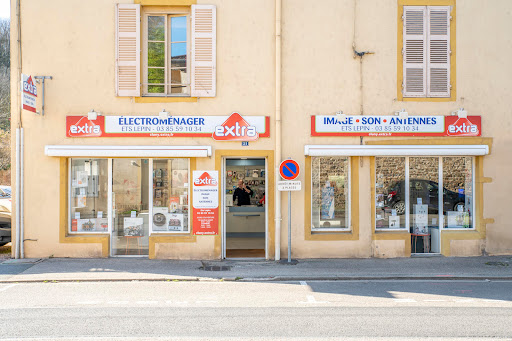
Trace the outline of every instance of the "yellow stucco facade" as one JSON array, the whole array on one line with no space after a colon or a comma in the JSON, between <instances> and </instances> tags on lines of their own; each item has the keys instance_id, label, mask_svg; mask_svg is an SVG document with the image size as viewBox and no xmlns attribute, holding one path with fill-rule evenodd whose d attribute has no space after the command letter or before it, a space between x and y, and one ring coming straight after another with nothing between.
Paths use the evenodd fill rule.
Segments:
<instances>
[{"instance_id":1,"label":"yellow stucco facade","mask_svg":"<svg viewBox=\"0 0 512 341\"><path fill-rule=\"evenodd\" d=\"M441 254L447 256L475 256L483 254L512 254L512 232L509 221L507 193L512 192L509 175L512 171L511 114L506 100L512 90L509 78L512 43L508 37L512 25L508 14L512 8L510 1L500 0L487 4L477 0L360 0L282 1L280 68L276 68L276 2L272 0L243 1L141 0L21 1L19 21L16 15L17 1L11 0L11 89L18 89L19 74L53 76L45 84L45 116L20 109L20 93L12 91L12 130L24 128L24 248L26 257L110 257L110 234L71 234L68 227L69 158L45 156L45 145L81 146L211 146L211 156L190 158L189 174L196 170L216 170L224 182L223 163L229 157L265 159L267 164L266 225L266 258L274 259L277 246L282 257L287 257L287 195L275 191L279 161L291 156L301 167L302 191L292 192L292 258L410 257L411 253L411 235L409 231L377 231L375 223L375 156L350 156L350 230L312 233L312 157L304 154L305 145L421 146L436 145L481 145L489 147L489 154L474 157L474 230L442 230L440 238ZM144 10L200 5L216 5L216 89L214 97L190 96L178 97L116 96L116 7L117 3L141 5ZM156 116L164 109L172 115L192 116L229 115L235 111L244 116L269 116L270 134L244 146L238 141L217 141L209 137L66 137L66 116L85 116L93 109L105 116ZM406 98L402 95L403 67L401 55L403 6L447 6L451 8L450 44L451 92L448 98ZM348 115L390 115L403 109L411 115L431 115L448 116L462 107L471 115L481 116L482 132L479 137L407 137L311 136L311 115L332 115L341 110ZM223 257L224 213L221 184L219 194L219 234L209 235L152 233L149 237L149 259L219 259ZM16 174L13 170L13 241L15 224ZM42 87L38 84L37 109L42 110ZM276 91L276 70L281 70L280 91ZM353 51L371 51L358 58ZM276 105L280 109L281 121L276 121ZM281 125L281 133L276 135L276 123ZM13 147L12 161L15 165L16 152ZM13 133L12 147L17 144ZM279 224L281 233L276 236Z\"/></svg>"}]
</instances>

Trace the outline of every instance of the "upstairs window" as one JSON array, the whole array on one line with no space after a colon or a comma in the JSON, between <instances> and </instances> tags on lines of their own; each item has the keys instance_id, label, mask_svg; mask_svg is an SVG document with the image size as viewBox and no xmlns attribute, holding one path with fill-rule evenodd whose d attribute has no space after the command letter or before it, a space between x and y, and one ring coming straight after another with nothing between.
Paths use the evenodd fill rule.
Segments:
<instances>
[{"instance_id":1,"label":"upstairs window","mask_svg":"<svg viewBox=\"0 0 512 341\"><path fill-rule=\"evenodd\" d=\"M435 97L446 98L451 96L451 83L450 66L451 62L450 35L451 6L404 6L403 15L403 46L402 50L403 62L403 76L402 91L403 97L431 98Z\"/></svg>"},{"instance_id":2,"label":"upstairs window","mask_svg":"<svg viewBox=\"0 0 512 341\"><path fill-rule=\"evenodd\" d=\"M170 95L190 95L189 49L188 26L188 15L160 15L146 14L144 20L145 24L145 31L144 36L145 40L143 66L144 64L143 89L143 95L157 95L161 96Z\"/></svg>"},{"instance_id":3,"label":"upstairs window","mask_svg":"<svg viewBox=\"0 0 512 341\"><path fill-rule=\"evenodd\" d=\"M136 97L142 96L155 96L162 97L175 96L214 97L216 93L216 7L212 5L173 6L152 6L142 7L137 4L116 4L116 96Z\"/></svg>"}]
</instances>

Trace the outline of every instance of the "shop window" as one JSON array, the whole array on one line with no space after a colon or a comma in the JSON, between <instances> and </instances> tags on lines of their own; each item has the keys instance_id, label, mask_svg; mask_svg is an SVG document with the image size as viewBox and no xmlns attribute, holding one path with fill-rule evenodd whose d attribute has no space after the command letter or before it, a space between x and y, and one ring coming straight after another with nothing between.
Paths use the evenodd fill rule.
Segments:
<instances>
[{"instance_id":1,"label":"shop window","mask_svg":"<svg viewBox=\"0 0 512 341\"><path fill-rule=\"evenodd\" d=\"M473 173L473 157L443 157L443 202L444 228L473 228L473 198L474 194Z\"/></svg>"},{"instance_id":2,"label":"shop window","mask_svg":"<svg viewBox=\"0 0 512 341\"><path fill-rule=\"evenodd\" d=\"M454 229L463 229L474 228L473 218L474 206L474 188L473 157L375 157L375 210L375 225L377 230L405 229L415 234L432 236L432 243L429 247L432 252L436 252L439 248L438 241L440 227Z\"/></svg>"},{"instance_id":3,"label":"shop window","mask_svg":"<svg viewBox=\"0 0 512 341\"><path fill-rule=\"evenodd\" d=\"M350 178L349 157L312 157L312 216L311 226L312 231L350 230Z\"/></svg>"},{"instance_id":4,"label":"shop window","mask_svg":"<svg viewBox=\"0 0 512 341\"><path fill-rule=\"evenodd\" d=\"M188 204L189 200L189 170L188 159L155 159L153 162L152 187L153 185L152 231L160 233L165 232L179 232L177 233L189 232L189 208Z\"/></svg>"},{"instance_id":5,"label":"shop window","mask_svg":"<svg viewBox=\"0 0 512 341\"><path fill-rule=\"evenodd\" d=\"M452 55L451 34L451 6L403 6L403 15L401 19L403 22L401 60L403 65L401 69L402 77L402 87L401 91L404 98L451 98L452 75L451 72Z\"/></svg>"},{"instance_id":6,"label":"shop window","mask_svg":"<svg viewBox=\"0 0 512 341\"><path fill-rule=\"evenodd\" d=\"M176 95L181 96L190 94L189 46L189 14L160 15L146 14L144 17L144 76L143 91L144 95L150 95L154 96L161 95Z\"/></svg>"},{"instance_id":7,"label":"shop window","mask_svg":"<svg viewBox=\"0 0 512 341\"><path fill-rule=\"evenodd\" d=\"M376 228L390 230L406 228L406 221L404 213L406 208L406 193L404 185L405 181L405 157L377 157L375 162L376 178L375 190L376 192L375 202L376 212Z\"/></svg>"},{"instance_id":8,"label":"shop window","mask_svg":"<svg viewBox=\"0 0 512 341\"><path fill-rule=\"evenodd\" d=\"M105 159L71 159L69 168L70 192L68 204L69 210L69 233L108 233L108 161Z\"/></svg>"}]
</instances>

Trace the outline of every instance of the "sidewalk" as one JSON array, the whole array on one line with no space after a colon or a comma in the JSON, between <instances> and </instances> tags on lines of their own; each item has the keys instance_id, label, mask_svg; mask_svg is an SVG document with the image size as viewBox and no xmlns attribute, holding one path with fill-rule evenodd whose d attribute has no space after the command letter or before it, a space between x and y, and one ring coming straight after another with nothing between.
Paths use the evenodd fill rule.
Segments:
<instances>
[{"instance_id":1,"label":"sidewalk","mask_svg":"<svg viewBox=\"0 0 512 341\"><path fill-rule=\"evenodd\" d=\"M474 257L456 258L434 257L387 259L315 259L301 260L295 265L282 264L272 261L194 261L156 260L128 258L84 259L61 259L57 258L37 260L9 260L0 264L0 283L59 281L128 281L137 280L160 281L172 280L195 281L219 280L256 281L323 280L373 280L396 279L445 279L458 280L468 279L512 280L512 256L495 256L491 257Z\"/></svg>"}]
</instances>

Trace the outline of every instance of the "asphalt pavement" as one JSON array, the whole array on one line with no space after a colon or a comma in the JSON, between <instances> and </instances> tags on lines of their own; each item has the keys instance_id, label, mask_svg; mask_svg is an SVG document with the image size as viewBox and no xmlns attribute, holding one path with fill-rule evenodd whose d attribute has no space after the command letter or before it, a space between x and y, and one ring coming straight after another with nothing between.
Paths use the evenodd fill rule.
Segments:
<instances>
[{"instance_id":1,"label":"asphalt pavement","mask_svg":"<svg viewBox=\"0 0 512 341\"><path fill-rule=\"evenodd\" d=\"M484 256L480 257L422 257L383 259L374 258L364 259L299 259L296 265L284 264L275 261L251 260L199 261L179 260L150 260L146 258L121 258L81 259L59 258L40 259L6 260L0 264L0 283L22 282L69 281L204 281L278 281L301 280L363 280L406 279L427 280L431 279L460 280L486 279L493 280L512 280L512 256Z\"/></svg>"}]
</instances>

